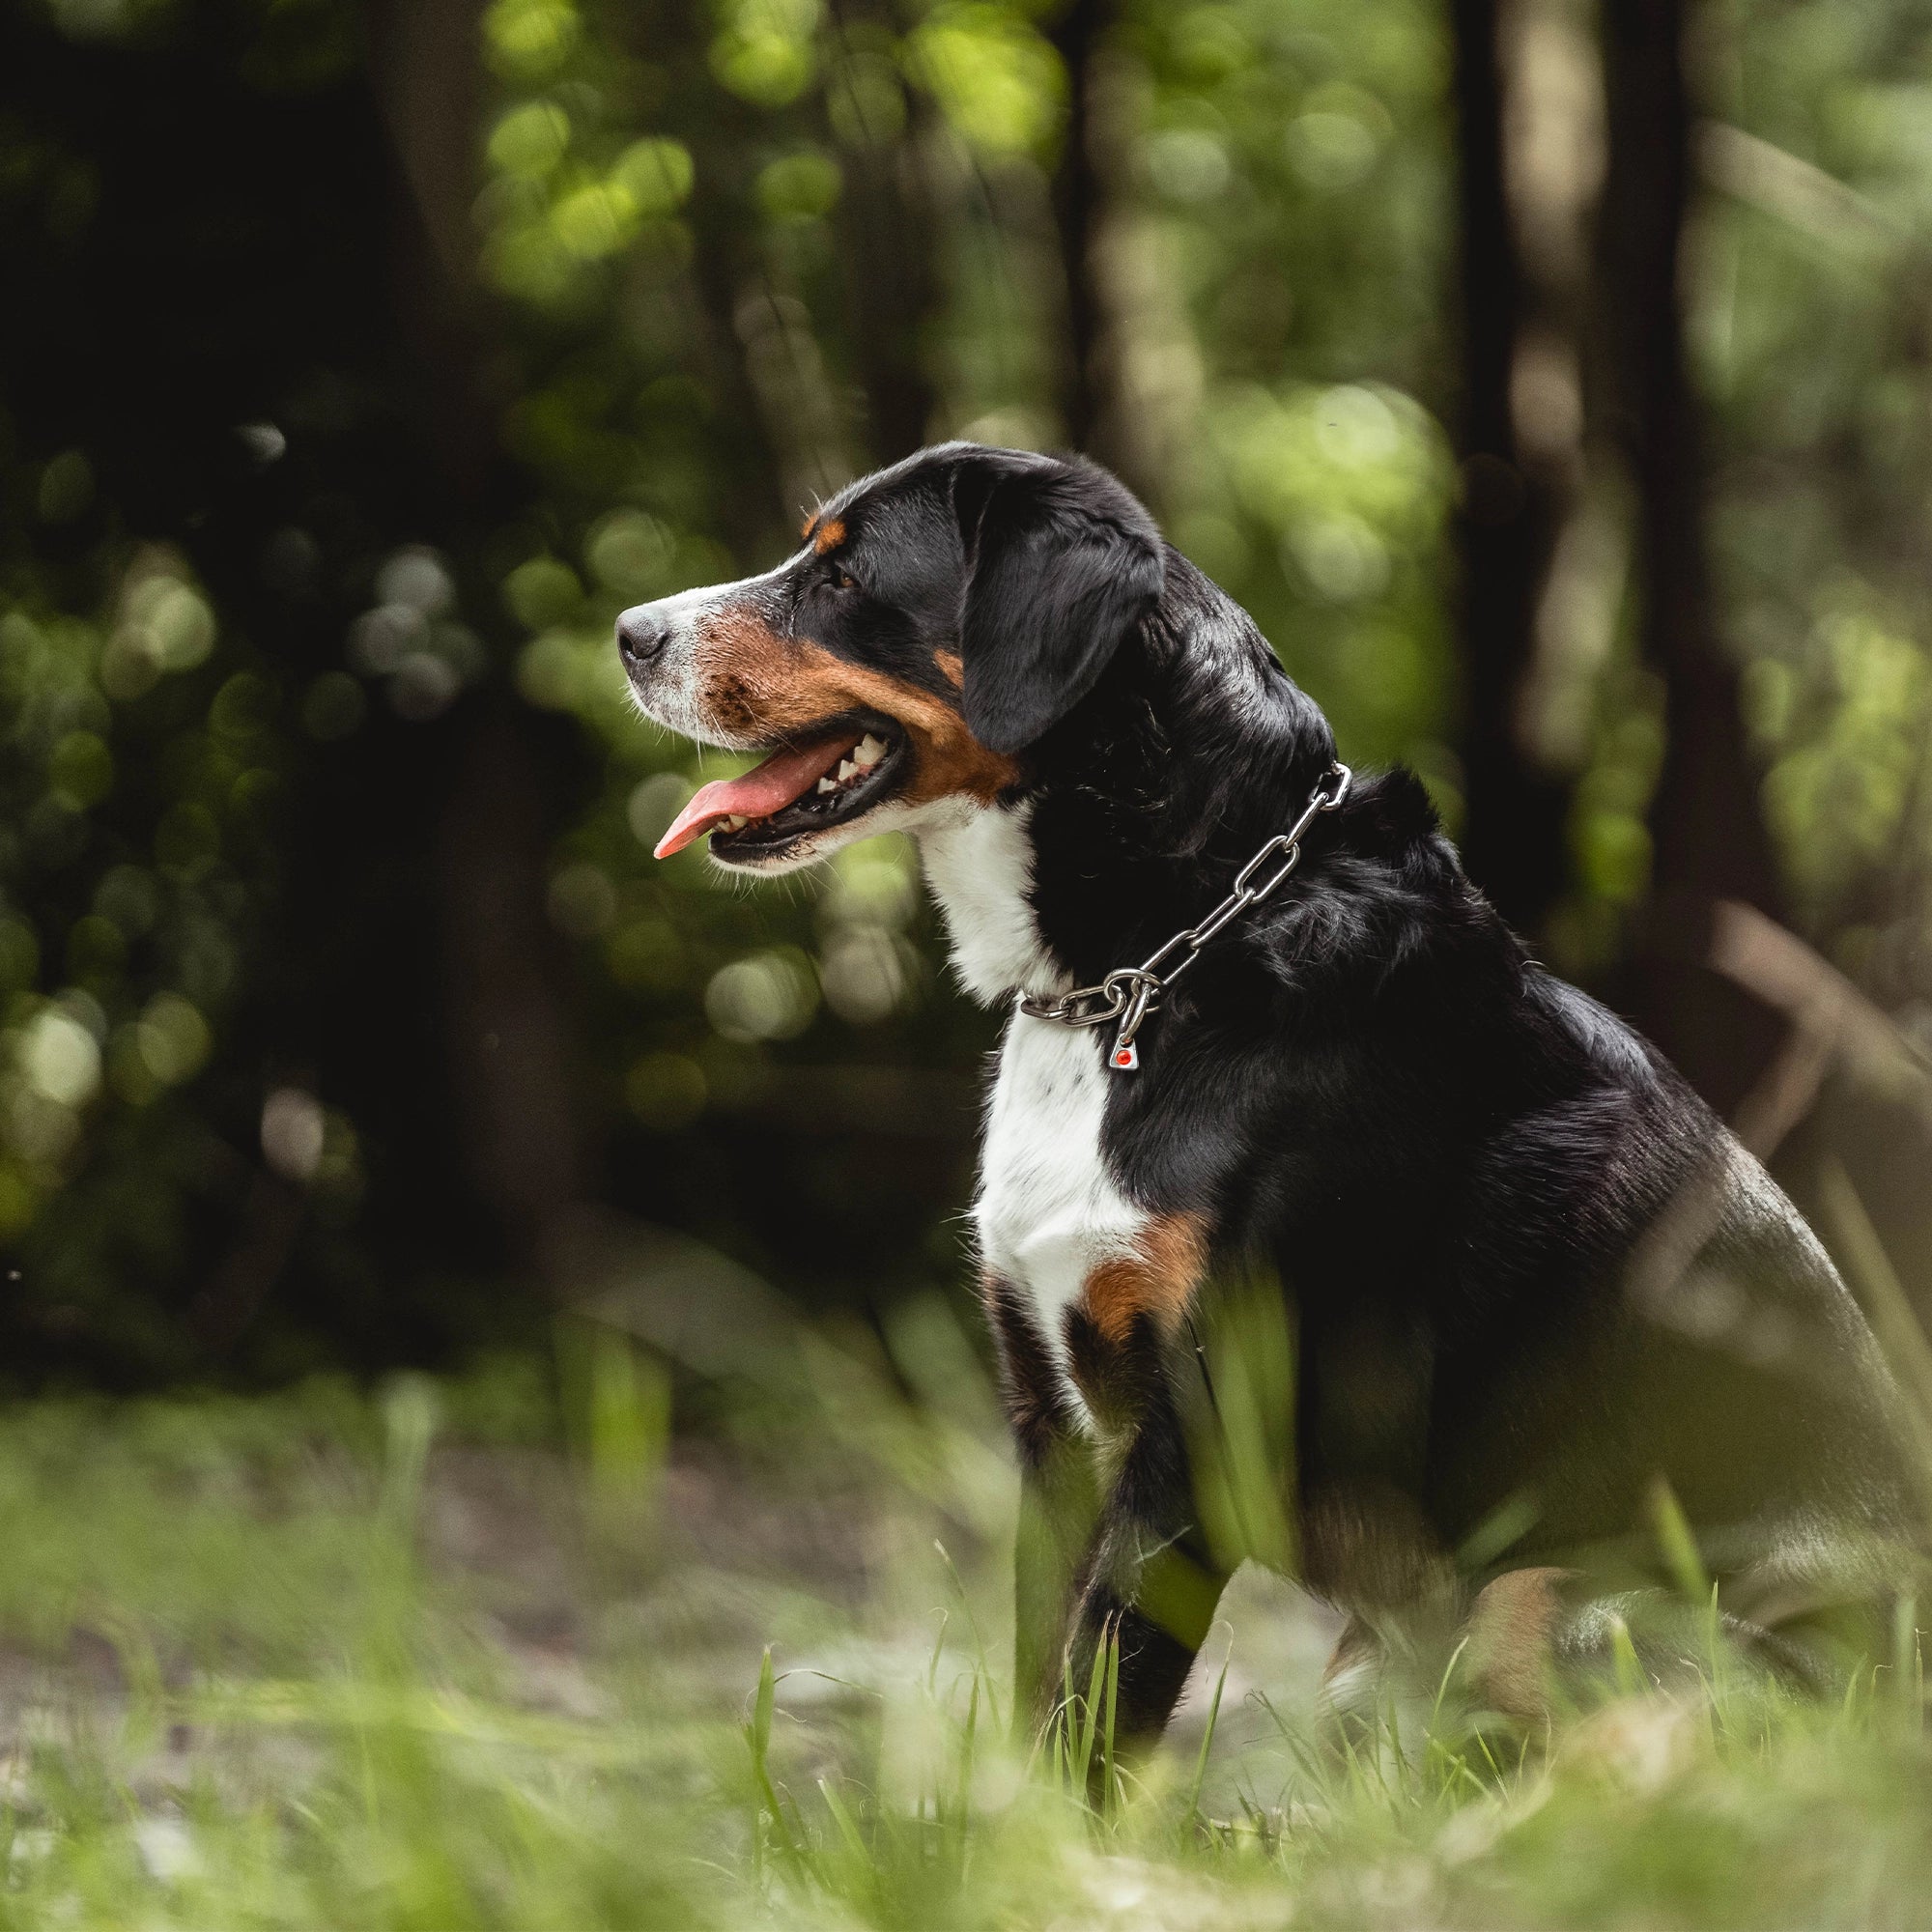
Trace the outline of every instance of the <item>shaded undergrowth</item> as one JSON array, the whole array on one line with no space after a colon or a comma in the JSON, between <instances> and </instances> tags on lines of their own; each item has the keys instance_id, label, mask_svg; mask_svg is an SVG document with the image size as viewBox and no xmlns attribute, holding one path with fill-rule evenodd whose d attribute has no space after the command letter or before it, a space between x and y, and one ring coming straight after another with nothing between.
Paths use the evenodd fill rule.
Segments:
<instances>
[{"instance_id":1,"label":"shaded undergrowth","mask_svg":"<svg viewBox=\"0 0 1932 1932\"><path fill-rule=\"evenodd\" d=\"M1012 1500L993 1417L940 1314L911 1315L890 1359L853 1338L790 1337L783 1401L718 1399L709 1439L671 1450L665 1367L611 1327L573 1331L555 1363L513 1363L455 1384L404 1380L372 1397L323 1385L272 1400L27 1406L0 1423L9 1559L0 1569L0 1711L7 1757L0 1925L258 1927L1060 1926L1918 1924L1932 1875L1932 1771L1915 1619L1834 1704L1796 1699L1726 1654L1719 1625L1693 1615L1666 1689L1630 1647L1542 1733L1509 1726L1474 1702L1460 1661L1341 1745L1317 1742L1302 1698L1242 1671L1250 1627L1218 1630L1182 1733L1149 1759L1116 1749L1114 1658L1104 1649L1039 1739L1013 1743L1002 1567Z\"/></svg>"}]
</instances>

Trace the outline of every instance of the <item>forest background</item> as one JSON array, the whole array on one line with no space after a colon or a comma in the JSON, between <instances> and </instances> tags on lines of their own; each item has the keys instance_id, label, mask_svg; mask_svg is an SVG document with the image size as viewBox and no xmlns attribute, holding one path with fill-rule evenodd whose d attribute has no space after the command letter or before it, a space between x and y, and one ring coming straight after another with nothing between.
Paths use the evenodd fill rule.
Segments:
<instances>
[{"instance_id":1,"label":"forest background","mask_svg":"<svg viewBox=\"0 0 1932 1932\"><path fill-rule=\"evenodd\" d=\"M1423 773L1479 882L1551 962L1638 1019L1812 1205L1843 1162L1918 1307L1932 1306L1923 1044L1932 1037L1932 7L1921 0L1229 0L1229 4L844 0L9 0L0 21L0 1220L6 1384L271 1383L518 1349L615 1279L671 1282L686 1305L748 1271L812 1310L877 1324L918 1294L961 1295L978 1060L997 1029L950 985L908 846L874 839L800 884L751 893L650 846L699 776L697 755L628 710L610 634L623 605L770 564L820 494L941 437L1089 451L1141 491L1179 545L1254 612L1357 767L1404 759Z\"/></svg>"}]
</instances>

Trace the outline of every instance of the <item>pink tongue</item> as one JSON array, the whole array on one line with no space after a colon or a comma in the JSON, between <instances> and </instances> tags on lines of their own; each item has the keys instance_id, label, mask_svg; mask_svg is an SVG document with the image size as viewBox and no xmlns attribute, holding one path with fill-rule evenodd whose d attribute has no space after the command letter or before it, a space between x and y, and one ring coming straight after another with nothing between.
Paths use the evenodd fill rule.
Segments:
<instances>
[{"instance_id":1,"label":"pink tongue","mask_svg":"<svg viewBox=\"0 0 1932 1932\"><path fill-rule=\"evenodd\" d=\"M773 814L802 796L856 740L840 735L798 750L780 751L742 778L710 782L699 789L678 815L654 850L660 860L677 852L730 815L759 818Z\"/></svg>"}]
</instances>

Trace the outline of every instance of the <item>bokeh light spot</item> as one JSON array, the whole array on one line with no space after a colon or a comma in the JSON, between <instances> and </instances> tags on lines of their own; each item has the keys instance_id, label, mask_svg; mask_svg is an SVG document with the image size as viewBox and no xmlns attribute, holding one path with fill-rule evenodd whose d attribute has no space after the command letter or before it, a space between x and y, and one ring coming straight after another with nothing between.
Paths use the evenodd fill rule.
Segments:
<instances>
[{"instance_id":1,"label":"bokeh light spot","mask_svg":"<svg viewBox=\"0 0 1932 1932\"><path fill-rule=\"evenodd\" d=\"M302 1185L314 1179L323 1160L327 1131L325 1111L313 1095L298 1088L285 1087L270 1091L265 1101L260 1122L260 1140L264 1157L274 1172Z\"/></svg>"},{"instance_id":2,"label":"bokeh light spot","mask_svg":"<svg viewBox=\"0 0 1932 1932\"><path fill-rule=\"evenodd\" d=\"M817 983L805 957L789 948L758 952L720 968L706 987L705 1008L713 1025L725 1038L743 1042L787 1038L803 1032L810 1023L818 1003Z\"/></svg>"},{"instance_id":3,"label":"bokeh light spot","mask_svg":"<svg viewBox=\"0 0 1932 1932\"><path fill-rule=\"evenodd\" d=\"M843 183L839 168L830 156L809 149L770 162L760 171L754 186L758 204L769 219L781 222L807 222L824 217L837 205Z\"/></svg>"},{"instance_id":4,"label":"bokeh light spot","mask_svg":"<svg viewBox=\"0 0 1932 1932\"><path fill-rule=\"evenodd\" d=\"M21 1071L37 1093L63 1107L77 1108L93 1097L100 1083L101 1065L99 1047L92 1033L70 1014L55 1008L46 1008L34 1016L20 1032L16 1053Z\"/></svg>"},{"instance_id":5,"label":"bokeh light spot","mask_svg":"<svg viewBox=\"0 0 1932 1932\"><path fill-rule=\"evenodd\" d=\"M154 1077L164 1085L175 1085L189 1079L204 1065L213 1041L206 1021L195 1006L178 994L163 991L149 1002L136 1028L136 1039L141 1058Z\"/></svg>"},{"instance_id":6,"label":"bokeh light spot","mask_svg":"<svg viewBox=\"0 0 1932 1932\"><path fill-rule=\"evenodd\" d=\"M626 599L639 601L663 584L676 548L671 532L657 519L638 509L618 509L599 520L585 536L584 560L599 582Z\"/></svg>"},{"instance_id":7,"label":"bokeh light spot","mask_svg":"<svg viewBox=\"0 0 1932 1932\"><path fill-rule=\"evenodd\" d=\"M693 785L681 773L662 772L641 781L633 790L627 803L626 815L631 831L642 846L653 849L693 793Z\"/></svg>"}]
</instances>

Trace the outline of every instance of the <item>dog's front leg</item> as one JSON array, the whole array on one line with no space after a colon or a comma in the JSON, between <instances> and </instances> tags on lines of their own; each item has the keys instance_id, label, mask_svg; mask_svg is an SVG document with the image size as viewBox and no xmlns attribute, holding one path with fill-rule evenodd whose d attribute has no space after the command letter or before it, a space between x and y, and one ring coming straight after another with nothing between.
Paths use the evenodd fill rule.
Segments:
<instances>
[{"instance_id":1,"label":"dog's front leg","mask_svg":"<svg viewBox=\"0 0 1932 1932\"><path fill-rule=\"evenodd\" d=\"M1119 1649L1114 1722L1116 1749L1130 1750L1155 1743L1172 1714L1198 1653L1208 1634L1228 1576L1213 1561L1196 1521L1185 1446L1174 1412L1163 1406L1133 1430L1104 1505L1079 1580L1078 1605L1065 1654L1065 1675L1083 1697L1094 1680L1094 1662L1106 1644Z\"/></svg>"},{"instance_id":2,"label":"dog's front leg","mask_svg":"<svg viewBox=\"0 0 1932 1932\"><path fill-rule=\"evenodd\" d=\"M1080 1426L1061 1370L1021 1293L996 1274L986 1275L981 1293L999 1354L1003 1398L1021 1464L1021 1496L1015 1556L1015 1733L1024 1745L1037 1737L1057 1705L1078 1586L1092 1547L1099 1498L1092 1440Z\"/></svg>"},{"instance_id":3,"label":"dog's front leg","mask_svg":"<svg viewBox=\"0 0 1932 1932\"><path fill-rule=\"evenodd\" d=\"M1118 1744L1151 1741L1166 1723L1212 1618L1226 1576L1211 1563L1198 1530L1183 1424L1171 1388L1168 1346L1146 1317L1111 1342L1081 1313L1068 1320L1073 1377L1088 1404L1091 1426L1084 1425L1066 1396L1066 1382L1019 1294L995 1277L984 1284L984 1297L1000 1354L1005 1397L1022 1465L1021 1505L1015 1565L1015 1723L1023 1740L1038 1736L1067 1689L1085 1697L1101 1646L1113 1642L1119 1651L1115 1727Z\"/></svg>"},{"instance_id":4,"label":"dog's front leg","mask_svg":"<svg viewBox=\"0 0 1932 1932\"><path fill-rule=\"evenodd\" d=\"M1067 1658L1074 1690L1085 1694L1102 1645L1117 1645L1119 1658L1115 1724L1116 1742L1129 1748L1157 1739L1173 1710L1214 1614L1227 1574L1212 1561L1200 1527L1181 1399L1193 1386L1190 1370L1160 1323L1144 1311L1111 1335L1081 1309L1066 1321L1072 1372L1102 1439L1111 1478L1084 1572Z\"/></svg>"}]
</instances>

